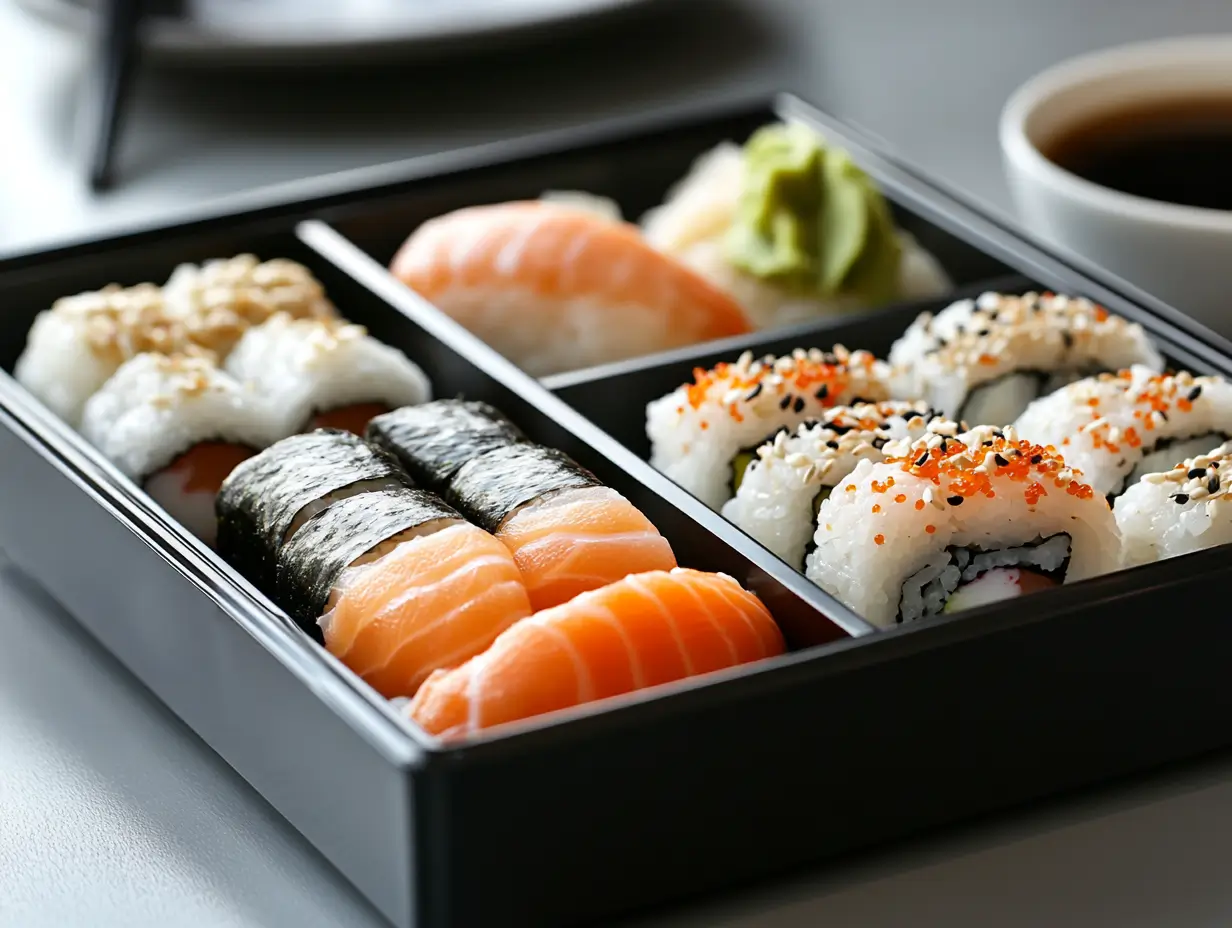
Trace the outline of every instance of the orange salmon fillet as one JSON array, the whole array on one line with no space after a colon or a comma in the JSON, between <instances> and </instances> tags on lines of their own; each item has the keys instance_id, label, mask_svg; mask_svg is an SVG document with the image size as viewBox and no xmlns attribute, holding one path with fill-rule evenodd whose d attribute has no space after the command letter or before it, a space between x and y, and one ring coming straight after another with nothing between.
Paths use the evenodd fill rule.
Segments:
<instances>
[{"instance_id":1,"label":"orange salmon fillet","mask_svg":"<svg viewBox=\"0 0 1232 928\"><path fill-rule=\"evenodd\" d=\"M412 695L433 670L455 666L488 647L498 635L516 621L532 614L520 573L507 549L489 534L470 524L457 524L428 535L408 540L375 562L347 571L339 581L340 595L321 623L327 649L387 698Z\"/></svg>"},{"instance_id":2,"label":"orange salmon fillet","mask_svg":"<svg viewBox=\"0 0 1232 928\"><path fill-rule=\"evenodd\" d=\"M753 331L739 304L693 271L647 244L634 224L607 219L567 205L529 200L460 209L426 222L410 235L390 264L391 272L416 292L534 374L581 366Z\"/></svg>"},{"instance_id":3,"label":"orange salmon fillet","mask_svg":"<svg viewBox=\"0 0 1232 928\"><path fill-rule=\"evenodd\" d=\"M566 492L517 511L501 527L496 536L509 548L523 576L533 609L537 611L559 605L586 591L605 586L629 574L672 569L678 565L669 543L640 511L616 491L606 486Z\"/></svg>"},{"instance_id":4,"label":"orange salmon fillet","mask_svg":"<svg viewBox=\"0 0 1232 928\"><path fill-rule=\"evenodd\" d=\"M498 725L781 654L786 647L780 630L760 600L727 576L679 568L634 575L518 622L500 636L488 650L454 669L435 672L420 689L406 711L428 733L453 738Z\"/></svg>"}]
</instances>

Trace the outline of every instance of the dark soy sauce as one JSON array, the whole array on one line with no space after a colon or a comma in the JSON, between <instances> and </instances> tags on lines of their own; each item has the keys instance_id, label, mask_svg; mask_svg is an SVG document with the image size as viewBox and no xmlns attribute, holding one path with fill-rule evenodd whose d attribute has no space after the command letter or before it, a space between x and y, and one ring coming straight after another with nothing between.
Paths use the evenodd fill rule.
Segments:
<instances>
[{"instance_id":1,"label":"dark soy sauce","mask_svg":"<svg viewBox=\"0 0 1232 928\"><path fill-rule=\"evenodd\" d=\"M1136 196L1164 202L1232 211L1232 93L1225 96L1158 101L1116 110L1067 129L1042 147L1043 153L1056 164L1096 184Z\"/></svg>"}]
</instances>

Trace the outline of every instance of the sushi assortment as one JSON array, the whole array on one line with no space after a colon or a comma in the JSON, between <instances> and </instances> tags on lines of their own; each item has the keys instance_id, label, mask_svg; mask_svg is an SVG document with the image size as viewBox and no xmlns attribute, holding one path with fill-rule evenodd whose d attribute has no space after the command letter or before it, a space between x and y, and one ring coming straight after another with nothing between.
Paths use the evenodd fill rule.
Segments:
<instances>
[{"instance_id":1,"label":"sushi assortment","mask_svg":"<svg viewBox=\"0 0 1232 928\"><path fill-rule=\"evenodd\" d=\"M801 124L774 124L763 127L740 146L730 141L703 155L660 203L637 222L626 220L614 202L584 192L548 191L538 198L467 207L428 220L409 234L390 264L391 274L528 372L542 376L824 316L871 310L894 300L935 298L952 287L938 261L897 225L889 205L871 179L843 151Z\"/></svg>"},{"instance_id":2,"label":"sushi assortment","mask_svg":"<svg viewBox=\"0 0 1232 928\"><path fill-rule=\"evenodd\" d=\"M401 352L374 339L363 327L344 321L308 269L289 260L260 261L250 254L178 267L164 285L113 286L59 300L36 318L15 369L17 379L208 545L215 542L214 498L233 467L283 438L318 427L338 427L362 435L370 418L397 407L430 401L433 392L427 376Z\"/></svg>"},{"instance_id":3,"label":"sushi assortment","mask_svg":"<svg viewBox=\"0 0 1232 928\"><path fill-rule=\"evenodd\" d=\"M921 315L893 342L885 360L863 350L797 349L788 356L740 359L695 371L691 380L645 407L651 464L878 628L1012 598L1232 540L1232 509L1223 505L1232 435L1232 384L1220 377L1165 370L1165 361L1141 327L1085 299L1049 293L988 293Z\"/></svg>"},{"instance_id":4,"label":"sushi assortment","mask_svg":"<svg viewBox=\"0 0 1232 928\"><path fill-rule=\"evenodd\" d=\"M537 443L495 406L461 397L438 398L427 374L405 354L344 317L306 266L246 254L176 267L164 284L113 285L61 299L36 317L14 370L17 380L358 677L429 735L450 739L782 655L788 644L766 605L732 577L681 564L671 543L631 501L562 451ZM878 629L1023 596L1232 541L1232 386L1224 378L1171 370L1142 327L1078 296L989 292L916 317L883 355L842 345L736 358L703 370L645 407L650 464ZM462 209L428 220L407 238L389 266L394 276L533 375L546 375L824 316L868 311L896 300L933 299L951 289L942 266L902 227L876 185L843 152L801 125L775 124L703 154L660 204L633 223L614 202L577 190Z\"/></svg>"}]
</instances>

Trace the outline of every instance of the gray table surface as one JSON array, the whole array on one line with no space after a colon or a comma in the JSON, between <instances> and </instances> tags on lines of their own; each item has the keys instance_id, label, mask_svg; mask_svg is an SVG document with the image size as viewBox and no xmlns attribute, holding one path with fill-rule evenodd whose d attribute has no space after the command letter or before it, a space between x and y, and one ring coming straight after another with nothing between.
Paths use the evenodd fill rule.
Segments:
<instances>
[{"instance_id":1,"label":"gray table surface","mask_svg":"<svg viewBox=\"0 0 1232 928\"><path fill-rule=\"evenodd\" d=\"M526 52L522 67L496 78L459 62L412 62L365 77L297 76L242 77L162 71L142 75L120 162L126 185L104 198L85 193L73 149L72 102L82 60L75 43L28 20L0 1L0 251L23 249L166 213L256 186L668 103L760 89L792 89L873 131L918 163L1008 211L995 140L996 112L1011 89L1042 66L1083 50L1152 36L1232 29L1232 6L1224 0L931 0L683 2ZM0 926L363 926L385 924L248 786L22 577L0 567ZM1218 759L884 852L756 892L640 919L639 926L947 925L952 926L1211 926L1232 924L1232 889L1224 865L1232 850L1232 761Z\"/></svg>"}]
</instances>

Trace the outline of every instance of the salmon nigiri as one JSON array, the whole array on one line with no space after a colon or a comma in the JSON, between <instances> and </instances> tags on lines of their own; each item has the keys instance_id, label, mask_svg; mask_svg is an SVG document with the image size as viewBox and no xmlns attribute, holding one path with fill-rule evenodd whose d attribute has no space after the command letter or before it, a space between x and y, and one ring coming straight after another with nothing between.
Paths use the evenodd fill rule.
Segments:
<instances>
[{"instance_id":1,"label":"salmon nigiri","mask_svg":"<svg viewBox=\"0 0 1232 928\"><path fill-rule=\"evenodd\" d=\"M390 264L392 274L524 369L537 376L604 363L712 339L748 333L753 329L738 303L697 274L644 242L636 226L569 203L550 201L519 201L461 209L428 221L411 234Z\"/></svg>"},{"instance_id":2,"label":"salmon nigiri","mask_svg":"<svg viewBox=\"0 0 1232 928\"><path fill-rule=\"evenodd\" d=\"M420 689L406 710L410 718L431 734L449 738L464 736L490 727L782 654L786 650L782 633L760 600L726 575L678 568L630 576L512 625L486 651L452 670L435 672Z\"/></svg>"},{"instance_id":3,"label":"salmon nigiri","mask_svg":"<svg viewBox=\"0 0 1232 928\"><path fill-rule=\"evenodd\" d=\"M451 503L470 520L492 532L510 550L522 576L535 611L565 603L580 593L604 586L629 574L672 569L678 565L669 543L642 512L616 490L608 487L562 452L529 443L518 443L496 448L471 459L452 478L447 495Z\"/></svg>"},{"instance_id":4,"label":"salmon nigiri","mask_svg":"<svg viewBox=\"0 0 1232 928\"><path fill-rule=\"evenodd\" d=\"M279 598L301 623L317 615L326 648L385 697L411 696L433 670L454 667L488 647L511 624L532 613L520 573L508 550L487 532L468 523L445 504L422 490L401 489L360 494L338 501L310 519L285 547L279 578Z\"/></svg>"}]
</instances>

